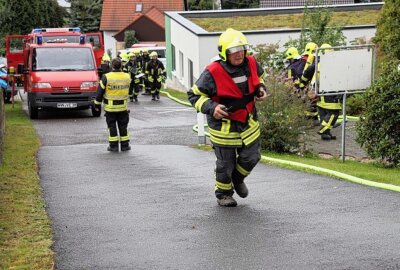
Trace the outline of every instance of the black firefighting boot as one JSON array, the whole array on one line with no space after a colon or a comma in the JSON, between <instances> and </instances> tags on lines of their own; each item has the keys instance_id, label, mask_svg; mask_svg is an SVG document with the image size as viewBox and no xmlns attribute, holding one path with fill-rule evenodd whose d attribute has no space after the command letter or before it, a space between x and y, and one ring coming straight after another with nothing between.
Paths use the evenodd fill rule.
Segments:
<instances>
[{"instance_id":1,"label":"black firefighting boot","mask_svg":"<svg viewBox=\"0 0 400 270\"><path fill-rule=\"evenodd\" d=\"M107 150L111 152L117 152L119 151L118 147L118 143L112 142L111 141L107 149Z\"/></svg>"},{"instance_id":2,"label":"black firefighting boot","mask_svg":"<svg viewBox=\"0 0 400 270\"><path fill-rule=\"evenodd\" d=\"M121 151L127 151L131 150L131 145L130 147L129 142L121 142Z\"/></svg>"},{"instance_id":3,"label":"black firefighting boot","mask_svg":"<svg viewBox=\"0 0 400 270\"><path fill-rule=\"evenodd\" d=\"M135 102L138 102L138 98L136 94L135 96L134 94L133 99Z\"/></svg>"},{"instance_id":4,"label":"black firefighting boot","mask_svg":"<svg viewBox=\"0 0 400 270\"><path fill-rule=\"evenodd\" d=\"M321 135L321 139L324 140L331 140L331 136L326 132L328 131L326 131L322 133L318 133Z\"/></svg>"},{"instance_id":5,"label":"black firefighting boot","mask_svg":"<svg viewBox=\"0 0 400 270\"><path fill-rule=\"evenodd\" d=\"M159 92L155 92L157 93L154 95L156 95L156 99L159 100L160 99Z\"/></svg>"},{"instance_id":6,"label":"black firefighting boot","mask_svg":"<svg viewBox=\"0 0 400 270\"><path fill-rule=\"evenodd\" d=\"M234 189L238 195L239 196L242 198L246 198L248 195L248 189L245 183L243 182L241 183L235 183L233 184L234 188Z\"/></svg>"},{"instance_id":7,"label":"black firefighting boot","mask_svg":"<svg viewBox=\"0 0 400 270\"><path fill-rule=\"evenodd\" d=\"M229 207L235 207L237 206L237 202L236 201L232 196L226 195L222 195L220 196L219 196L217 201L220 206Z\"/></svg>"},{"instance_id":8,"label":"black firefighting boot","mask_svg":"<svg viewBox=\"0 0 400 270\"><path fill-rule=\"evenodd\" d=\"M150 100L155 101L156 99L155 98L155 94L152 94L152 99Z\"/></svg>"},{"instance_id":9,"label":"black firefighting boot","mask_svg":"<svg viewBox=\"0 0 400 270\"><path fill-rule=\"evenodd\" d=\"M331 140L336 140L336 136L332 134L331 133L329 129L327 132L327 133L330 137Z\"/></svg>"}]
</instances>

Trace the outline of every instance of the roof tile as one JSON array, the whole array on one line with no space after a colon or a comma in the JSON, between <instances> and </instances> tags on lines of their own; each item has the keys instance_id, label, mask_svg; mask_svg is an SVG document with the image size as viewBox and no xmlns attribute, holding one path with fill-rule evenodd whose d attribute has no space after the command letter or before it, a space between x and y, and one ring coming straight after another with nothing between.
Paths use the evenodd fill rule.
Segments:
<instances>
[{"instance_id":1,"label":"roof tile","mask_svg":"<svg viewBox=\"0 0 400 270\"><path fill-rule=\"evenodd\" d=\"M183 1L146 0L139 1L131 0L103 0L103 6L100 26L100 30L104 31L105 30L118 31L125 27L132 22L138 18L138 14L145 14L150 18L158 24L164 26L164 20L163 11L180 11L184 10L184 6ZM136 4L142 3L142 12L136 12ZM162 15L160 20L160 16L155 10L154 12L154 7L160 11ZM146 13L150 12L150 14L147 14Z\"/></svg>"}]
</instances>

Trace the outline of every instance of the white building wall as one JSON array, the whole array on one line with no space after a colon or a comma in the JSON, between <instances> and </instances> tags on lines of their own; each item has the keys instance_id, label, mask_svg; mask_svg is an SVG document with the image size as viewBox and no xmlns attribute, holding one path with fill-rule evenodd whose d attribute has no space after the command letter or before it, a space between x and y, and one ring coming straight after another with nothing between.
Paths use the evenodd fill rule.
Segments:
<instances>
[{"instance_id":1,"label":"white building wall","mask_svg":"<svg viewBox=\"0 0 400 270\"><path fill-rule=\"evenodd\" d=\"M108 49L111 49L113 59L115 56L116 58L117 53L116 42L115 38L112 36L114 35L118 32L114 31L104 31L103 34L105 50L107 52Z\"/></svg>"},{"instance_id":2,"label":"white building wall","mask_svg":"<svg viewBox=\"0 0 400 270\"><path fill-rule=\"evenodd\" d=\"M192 85L188 84L190 76L188 66L188 58L193 62L193 74L194 80L198 79L201 73L205 67L212 59L218 55L217 49L219 33L209 33L197 26L193 27L192 22L186 19L183 19L186 22L182 23L182 16L180 23L172 19L170 32L171 38L171 42L175 47L175 62L176 70L172 72L173 77L167 82L168 86L185 91L189 89ZM277 29L266 31L244 31L249 43L254 46L260 44L278 44L281 51L285 49L283 45L290 40L300 38L300 29ZM371 40L371 38L375 36L376 28L370 26L366 27L349 27L342 30L348 44L357 38L365 38L367 42ZM180 62L180 52L182 53L183 59L183 74L182 74ZM192 26L192 31L190 30Z\"/></svg>"},{"instance_id":3,"label":"white building wall","mask_svg":"<svg viewBox=\"0 0 400 270\"><path fill-rule=\"evenodd\" d=\"M189 73L189 65L188 60L190 59L193 63L193 75L198 73L198 65L200 49L199 46L199 37L185 28L179 24L171 20L171 29L174 29L171 32L171 44L175 46L175 65L176 69L173 74L180 84L187 89L190 88L189 83L190 74ZM181 55L183 58L179 59ZM183 65L181 65L181 60Z\"/></svg>"}]
</instances>

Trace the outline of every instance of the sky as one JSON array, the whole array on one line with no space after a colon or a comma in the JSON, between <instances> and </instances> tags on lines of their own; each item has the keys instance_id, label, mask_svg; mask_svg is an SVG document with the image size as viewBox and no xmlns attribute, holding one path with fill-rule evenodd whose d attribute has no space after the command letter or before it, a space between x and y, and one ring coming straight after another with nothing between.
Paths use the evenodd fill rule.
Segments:
<instances>
[{"instance_id":1,"label":"sky","mask_svg":"<svg viewBox=\"0 0 400 270\"><path fill-rule=\"evenodd\" d=\"M61 6L66 7L70 7L70 3L65 2L67 1L61 0L57 0L58 4Z\"/></svg>"}]
</instances>

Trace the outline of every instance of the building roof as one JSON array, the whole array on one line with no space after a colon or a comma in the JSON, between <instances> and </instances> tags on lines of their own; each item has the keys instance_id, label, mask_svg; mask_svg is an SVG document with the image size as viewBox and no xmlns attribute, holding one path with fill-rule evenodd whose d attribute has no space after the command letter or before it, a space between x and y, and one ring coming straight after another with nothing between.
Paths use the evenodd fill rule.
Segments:
<instances>
[{"instance_id":1,"label":"building roof","mask_svg":"<svg viewBox=\"0 0 400 270\"><path fill-rule=\"evenodd\" d=\"M122 31L123 33L126 29L130 28L135 25L135 23L144 18L146 18L153 22L155 24L159 26L163 29L165 29L165 21L163 12L162 12L155 7L152 7L146 14L138 13L134 16L133 20L128 24L124 26L125 27L121 29L113 36L119 35Z\"/></svg>"},{"instance_id":2,"label":"building roof","mask_svg":"<svg viewBox=\"0 0 400 270\"><path fill-rule=\"evenodd\" d=\"M184 4L182 0L177 1L151 0L143 0L139 1L135 0L103 0L103 6L100 26L100 30L105 31L119 31L129 25L140 17L139 15L145 14L158 24L162 25L164 28L164 20L163 11L184 11ZM141 10L139 9L141 3ZM163 24L160 24L161 20Z\"/></svg>"}]
</instances>

